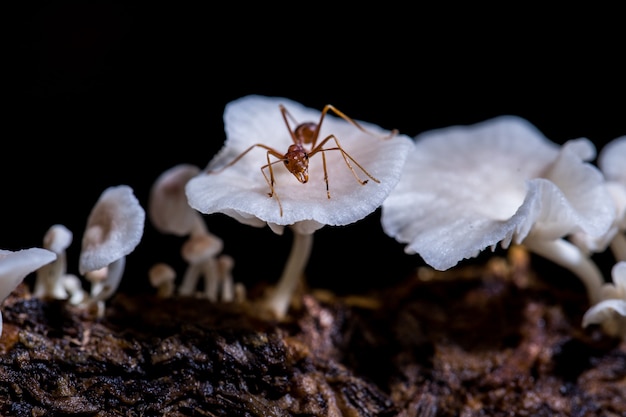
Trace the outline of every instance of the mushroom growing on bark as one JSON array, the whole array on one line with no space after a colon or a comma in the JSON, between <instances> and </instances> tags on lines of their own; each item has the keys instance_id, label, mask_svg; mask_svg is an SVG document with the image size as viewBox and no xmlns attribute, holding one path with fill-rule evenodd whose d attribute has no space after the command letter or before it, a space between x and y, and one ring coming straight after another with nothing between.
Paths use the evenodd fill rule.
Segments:
<instances>
[{"instance_id":1,"label":"mushroom growing on bark","mask_svg":"<svg viewBox=\"0 0 626 417\"><path fill-rule=\"evenodd\" d=\"M568 269L583 280L592 304L600 298L599 290L604 280L600 270L588 256L564 238L576 232L583 232L591 236L601 236L609 230L615 215L614 205L600 170L585 161L596 153L592 143L585 139L572 140L560 146L550 141L526 120L513 116L502 116L469 126L453 126L422 133L415 138L415 144L407 160L402 178L383 204L381 221L385 233L406 245L406 253L420 255L425 262L436 269L445 270L457 264L460 260L474 257L490 246L493 250L499 244L505 249L513 242Z\"/></svg>"},{"instance_id":2,"label":"mushroom growing on bark","mask_svg":"<svg viewBox=\"0 0 626 417\"><path fill-rule=\"evenodd\" d=\"M40 248L30 248L17 251L0 250L0 303L6 299L10 294L29 274L50 263L55 261L57 255L53 252L49 250ZM0 313L0 336L2 333L2 316Z\"/></svg>"},{"instance_id":3,"label":"mushroom growing on bark","mask_svg":"<svg viewBox=\"0 0 626 417\"><path fill-rule=\"evenodd\" d=\"M201 172L200 168L190 164L179 164L162 173L156 180L151 189L148 208L148 213L151 221L155 228L162 233L190 237L181 249L183 258L187 261L188 265L178 289L178 295L189 296L196 292L200 277L204 275L205 287L205 294L211 301L216 301L219 283L219 277L217 271L216 257L221 251L223 247L223 241L209 232L201 213L189 206L185 192L185 186L189 180Z\"/></svg>"},{"instance_id":4,"label":"mushroom growing on bark","mask_svg":"<svg viewBox=\"0 0 626 417\"><path fill-rule=\"evenodd\" d=\"M72 232L63 225L57 224L50 227L44 236L43 247L54 252L57 256L56 260L38 269L33 294L37 298L68 299L68 294L64 285L64 277L67 271L66 249L71 245L73 238Z\"/></svg>"},{"instance_id":5,"label":"mushroom growing on bark","mask_svg":"<svg viewBox=\"0 0 626 417\"><path fill-rule=\"evenodd\" d=\"M274 233L281 234L287 226L294 234L292 250L277 284L262 304L270 312L280 319L285 316L294 291L303 275L312 247L313 233L325 225L340 226L351 224L365 217L378 208L399 180L407 153L413 141L405 135L396 135L375 125L342 117L337 117L323 111L313 110L289 99L251 95L231 102L225 108L224 118L226 141L223 148L210 162L206 171L189 180L185 189L190 206L204 214L223 213L245 224L257 227L268 225ZM314 153L305 148L316 144L325 148ZM290 122L296 125L293 131Z\"/></svg>"},{"instance_id":6,"label":"mushroom growing on bark","mask_svg":"<svg viewBox=\"0 0 626 417\"><path fill-rule=\"evenodd\" d=\"M152 286L157 289L157 297L166 298L170 297L174 294L176 273L172 267L165 263L159 262L151 267L149 271L149 281Z\"/></svg>"},{"instance_id":7,"label":"mushroom growing on bark","mask_svg":"<svg viewBox=\"0 0 626 417\"><path fill-rule=\"evenodd\" d=\"M112 296L117 289L124 273L126 258L138 245L143 235L145 217L145 213L130 187L126 185L121 185L114 187L109 187L103 192L88 217L86 228L82 241L82 247L79 260L79 272L88 279L94 280L91 291L90 302L97 304L97 317L102 317L104 313L104 301Z\"/></svg>"},{"instance_id":8,"label":"mushroom growing on bark","mask_svg":"<svg viewBox=\"0 0 626 417\"><path fill-rule=\"evenodd\" d=\"M583 316L583 328L593 324L600 324L606 334L626 340L626 261L616 263L612 269L612 282L602 285L600 301L589 309Z\"/></svg>"}]
</instances>

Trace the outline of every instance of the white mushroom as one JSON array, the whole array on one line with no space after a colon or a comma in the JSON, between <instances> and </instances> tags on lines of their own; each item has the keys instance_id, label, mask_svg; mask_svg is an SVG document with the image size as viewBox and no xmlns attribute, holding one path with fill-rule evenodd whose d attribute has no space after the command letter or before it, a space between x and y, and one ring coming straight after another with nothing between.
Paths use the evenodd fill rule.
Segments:
<instances>
[{"instance_id":1,"label":"white mushroom","mask_svg":"<svg viewBox=\"0 0 626 417\"><path fill-rule=\"evenodd\" d=\"M592 324L599 324L608 335L614 336L626 340L626 261L616 263L612 269L612 283L603 284L601 291L601 300L587 311L583 317L582 324L584 328Z\"/></svg>"},{"instance_id":2,"label":"white mushroom","mask_svg":"<svg viewBox=\"0 0 626 417\"><path fill-rule=\"evenodd\" d=\"M68 294L63 284L63 278L66 273L67 265L66 250L72 242L73 238L72 232L63 225L57 224L50 227L44 236L43 247L57 254L57 260L44 266L37 271L37 275L34 287L33 295L39 298L68 299Z\"/></svg>"},{"instance_id":3,"label":"white mushroom","mask_svg":"<svg viewBox=\"0 0 626 417\"><path fill-rule=\"evenodd\" d=\"M226 141L224 147L210 162L206 171L188 181L186 191L190 206L204 214L223 213L245 224L257 227L268 225L276 234L282 234L286 225L294 232L294 245L276 288L265 302L266 307L280 319L285 316L293 290L301 279L310 255L313 233L325 225L339 226L351 224L364 218L378 208L399 180L408 150L412 145L411 139L404 135L396 135L390 139L391 132L372 124L359 121L354 124L343 118L305 107L298 103L284 98L253 96L242 97L228 104L224 114ZM287 120L294 123L310 123L320 127L316 144L320 145L327 139L322 151L317 150L308 167L308 176L302 171L289 171L286 165L299 162L298 158L281 157L295 141L295 135L286 124ZM288 111L289 117L282 115L280 105Z\"/></svg>"},{"instance_id":4,"label":"white mushroom","mask_svg":"<svg viewBox=\"0 0 626 417\"><path fill-rule=\"evenodd\" d=\"M31 248L17 251L0 250L0 303L5 300L16 287L23 281L25 277L34 272L45 265L55 261L57 255L53 252L49 250L40 248ZM2 317L0 313L0 336L2 332Z\"/></svg>"},{"instance_id":5,"label":"white mushroom","mask_svg":"<svg viewBox=\"0 0 626 417\"><path fill-rule=\"evenodd\" d=\"M78 305L82 303L87 300L88 294L83 288L81 281L76 275L70 274L64 274L62 277L63 286L69 295L68 302L73 305Z\"/></svg>"},{"instance_id":6,"label":"white mushroom","mask_svg":"<svg viewBox=\"0 0 626 417\"><path fill-rule=\"evenodd\" d=\"M192 295L196 292L200 277L204 275L205 287L205 295L212 301L217 301L217 297L219 280L219 272L217 264L216 257L223 249L223 241L215 235L209 233L205 234L191 235L181 248L181 255L189 264L178 290L179 295L187 296Z\"/></svg>"},{"instance_id":7,"label":"white mushroom","mask_svg":"<svg viewBox=\"0 0 626 417\"><path fill-rule=\"evenodd\" d=\"M448 269L463 259L475 257L484 249L500 245L506 249L512 242L526 246L529 250L567 268L582 279L592 303L598 300L600 287L604 281L601 272L588 256L563 238L580 231L593 236L600 236L607 232L614 219L615 210L603 177L596 167L584 161L595 153L595 149L589 140L579 139L560 146L550 141L526 120L512 116L503 116L470 126L453 126L423 133L415 138L415 145L408 158L402 178L382 207L382 225L385 232L406 246L406 253L418 253L434 269Z\"/></svg>"},{"instance_id":8,"label":"white mushroom","mask_svg":"<svg viewBox=\"0 0 626 417\"><path fill-rule=\"evenodd\" d=\"M626 261L626 140L626 136L622 136L610 142L603 147L598 157L598 166L606 179L609 192L615 204L616 215L614 223L607 233L600 236L594 236L581 232L575 233L570 240L588 252L603 252L609 247L617 261Z\"/></svg>"},{"instance_id":9,"label":"white mushroom","mask_svg":"<svg viewBox=\"0 0 626 417\"><path fill-rule=\"evenodd\" d=\"M105 190L90 213L82 242L82 248L79 261L79 272L88 278L98 280L99 275L93 272L105 268L106 278L93 286L91 291L92 301L98 303L99 317L103 314L104 300L110 298L117 289L122 278L125 267L126 256L134 250L142 238L145 218L145 213L129 186L121 185L114 187L110 187Z\"/></svg>"},{"instance_id":10,"label":"white mushroom","mask_svg":"<svg viewBox=\"0 0 626 417\"><path fill-rule=\"evenodd\" d=\"M186 236L190 234L206 234L206 226L201 214L189 206L185 192L185 185L192 178L200 173L200 168L190 164L179 164L163 172L157 179L151 188L148 206L148 215L155 228L162 233L180 236Z\"/></svg>"},{"instance_id":11,"label":"white mushroom","mask_svg":"<svg viewBox=\"0 0 626 417\"><path fill-rule=\"evenodd\" d=\"M157 297L166 298L170 297L174 294L176 273L172 267L165 263L160 262L152 266L149 271L149 281L152 286L157 289Z\"/></svg>"}]
</instances>

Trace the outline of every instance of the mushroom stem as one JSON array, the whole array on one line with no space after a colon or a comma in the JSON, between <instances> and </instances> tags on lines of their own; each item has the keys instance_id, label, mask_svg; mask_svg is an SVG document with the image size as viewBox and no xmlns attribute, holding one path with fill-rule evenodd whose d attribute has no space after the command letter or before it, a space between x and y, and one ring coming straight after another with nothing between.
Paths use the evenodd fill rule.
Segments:
<instances>
[{"instance_id":1,"label":"mushroom stem","mask_svg":"<svg viewBox=\"0 0 626 417\"><path fill-rule=\"evenodd\" d=\"M600 289L605 282L602 274L596 264L575 245L562 239L548 241L540 239L527 238L523 243L530 251L551 261L569 270L574 274L579 277L586 288L588 294L589 300L592 305L597 303L601 300Z\"/></svg>"},{"instance_id":2,"label":"mushroom stem","mask_svg":"<svg viewBox=\"0 0 626 417\"><path fill-rule=\"evenodd\" d=\"M205 287L205 295L210 301L215 302L218 300L218 296L220 283L220 277L217 260L213 257L212 257L205 260L202 264L202 269L204 277Z\"/></svg>"},{"instance_id":3,"label":"mushroom stem","mask_svg":"<svg viewBox=\"0 0 626 417\"><path fill-rule=\"evenodd\" d=\"M613 239L610 244L610 248L613 254L617 261L626 261L626 234L618 233Z\"/></svg>"},{"instance_id":4,"label":"mushroom stem","mask_svg":"<svg viewBox=\"0 0 626 417\"><path fill-rule=\"evenodd\" d=\"M293 241L291 251L281 277L276 286L264 302L265 306L274 313L277 318L284 318L288 309L293 294L303 274L307 263L310 257L313 240L313 234L309 233L305 234L293 231Z\"/></svg>"},{"instance_id":5,"label":"mushroom stem","mask_svg":"<svg viewBox=\"0 0 626 417\"><path fill-rule=\"evenodd\" d=\"M182 282L178 288L178 294L182 296L189 296L193 295L196 290L202 269L201 264L196 264L191 263L187 267L182 278Z\"/></svg>"},{"instance_id":6,"label":"mushroom stem","mask_svg":"<svg viewBox=\"0 0 626 417\"><path fill-rule=\"evenodd\" d=\"M64 300L68 298L68 294L63 285L63 280L62 278L66 270L66 256L65 252L57 253L57 259L53 262L42 267L37 272L37 276L34 288L33 296L40 298L50 297L54 299Z\"/></svg>"}]
</instances>

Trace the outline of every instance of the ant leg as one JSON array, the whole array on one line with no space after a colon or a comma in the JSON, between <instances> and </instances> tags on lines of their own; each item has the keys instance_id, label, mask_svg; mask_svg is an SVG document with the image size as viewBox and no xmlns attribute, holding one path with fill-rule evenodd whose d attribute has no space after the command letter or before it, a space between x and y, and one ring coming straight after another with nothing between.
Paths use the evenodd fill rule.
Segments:
<instances>
[{"instance_id":1,"label":"ant leg","mask_svg":"<svg viewBox=\"0 0 626 417\"><path fill-rule=\"evenodd\" d=\"M350 161L359 168L362 172L376 183L381 183L378 179L373 176L363 167L348 153L343 149L338 140L335 136L331 134L327 137L314 149L309 153L309 157L311 157L318 152L322 152L323 159L324 161L324 153L328 151L336 150L340 151L345 163L351 171L356 180L362 185L365 185L369 180L363 180L358 176L353 167ZM335 141L336 147L323 149L323 146L331 139ZM327 175L325 171L325 176Z\"/></svg>"},{"instance_id":2,"label":"ant leg","mask_svg":"<svg viewBox=\"0 0 626 417\"><path fill-rule=\"evenodd\" d=\"M275 181L273 172L272 165L282 161L283 157L282 159L272 162L271 163L269 157L271 153L269 151L266 155L267 159L267 164L261 167L261 171L267 183L270 188L270 192L268 194L269 198L274 197L278 203L281 217L283 216L283 212L282 205L274 187ZM269 179L264 169L268 169L270 174Z\"/></svg>"},{"instance_id":3,"label":"ant leg","mask_svg":"<svg viewBox=\"0 0 626 417\"><path fill-rule=\"evenodd\" d=\"M329 184L328 179L327 166L326 161L325 152L322 152L323 169L324 173L324 180L326 185L327 197L329 199L330 199Z\"/></svg>"},{"instance_id":4,"label":"ant leg","mask_svg":"<svg viewBox=\"0 0 626 417\"><path fill-rule=\"evenodd\" d=\"M256 147L260 147L266 150L268 155L270 154L275 157L279 159L283 159L283 155L274 149L266 145L259 143L253 145L248 148L227 164L217 169L207 170L207 174L216 174L221 172L238 162L241 159L249 152ZM269 155L268 157L268 163L269 161Z\"/></svg>"},{"instance_id":5,"label":"ant leg","mask_svg":"<svg viewBox=\"0 0 626 417\"><path fill-rule=\"evenodd\" d=\"M282 104L280 104L279 107L280 110L285 123L293 142L296 143L298 142L294 132L289 123L288 118L290 118L292 122L297 126L297 122L294 118Z\"/></svg>"},{"instance_id":6,"label":"ant leg","mask_svg":"<svg viewBox=\"0 0 626 417\"><path fill-rule=\"evenodd\" d=\"M320 119L317 125L316 130L314 137L317 138L319 134L323 120L328 112L331 111L351 124L363 132L370 135L377 136L381 139L387 140L395 136L399 133L397 129L392 130L388 135L377 135L370 131L366 129L353 119L348 116L332 105L328 103L323 109ZM311 147L315 147L315 143L313 143Z\"/></svg>"}]
</instances>

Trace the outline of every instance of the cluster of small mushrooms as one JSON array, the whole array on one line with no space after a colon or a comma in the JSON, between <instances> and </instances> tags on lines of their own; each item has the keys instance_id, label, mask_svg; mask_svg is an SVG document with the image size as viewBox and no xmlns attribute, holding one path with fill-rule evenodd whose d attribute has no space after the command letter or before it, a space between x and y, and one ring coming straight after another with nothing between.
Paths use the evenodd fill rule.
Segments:
<instances>
[{"instance_id":1,"label":"cluster of small mushrooms","mask_svg":"<svg viewBox=\"0 0 626 417\"><path fill-rule=\"evenodd\" d=\"M284 98L251 95L227 104L224 115L226 143L204 170L189 164L176 165L159 176L151 190L148 206L149 219L159 232L187 237L180 254L188 264L180 280L172 267L158 261L149 272L149 279L160 297L202 296L213 302L246 302L245 288L233 279L234 260L223 252L223 241L208 231L203 215L222 213L252 227L267 227L281 235L286 227L293 233L293 245L281 276L257 306L279 319L286 317L294 291L304 276L315 231L325 226L347 225L359 221L380 207L382 228L391 237L404 244L406 253L419 255L432 269L445 270L490 248L519 245L571 271L585 284L591 306L584 317L582 326L599 325L609 335L626 339L626 136L619 137L603 147L598 156L592 142L582 137L559 145L551 141L529 122L516 116L503 116L467 126L454 126L428 131L411 138L366 122L356 122L330 105L320 112ZM65 250L72 241L72 233L61 225L53 225L44 238L44 247L0 252L0 299L4 299L30 273L37 272L33 296L67 300L74 305L94 306L99 317L104 315L104 302L113 295L123 277L125 257L141 242L145 214L128 185L106 189L88 219L79 262L80 274L92 284L89 292L83 291L80 278L66 272ZM592 259L593 254L610 250L615 262L610 279L606 279Z\"/></svg>"}]
</instances>

